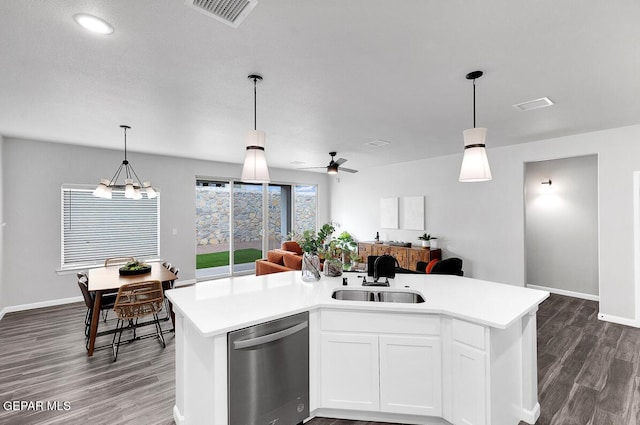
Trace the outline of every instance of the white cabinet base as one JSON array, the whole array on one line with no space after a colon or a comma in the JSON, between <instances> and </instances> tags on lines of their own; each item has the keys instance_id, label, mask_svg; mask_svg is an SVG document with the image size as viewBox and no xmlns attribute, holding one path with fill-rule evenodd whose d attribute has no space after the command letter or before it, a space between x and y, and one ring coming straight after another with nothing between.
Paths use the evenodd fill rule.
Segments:
<instances>
[{"instance_id":1,"label":"white cabinet base","mask_svg":"<svg viewBox=\"0 0 640 425\"><path fill-rule=\"evenodd\" d=\"M433 417L393 413L362 411L324 408L320 408L311 412L311 417L320 417L342 419L358 421L393 423L412 425L451 425L451 423L439 417Z\"/></svg>"}]
</instances>

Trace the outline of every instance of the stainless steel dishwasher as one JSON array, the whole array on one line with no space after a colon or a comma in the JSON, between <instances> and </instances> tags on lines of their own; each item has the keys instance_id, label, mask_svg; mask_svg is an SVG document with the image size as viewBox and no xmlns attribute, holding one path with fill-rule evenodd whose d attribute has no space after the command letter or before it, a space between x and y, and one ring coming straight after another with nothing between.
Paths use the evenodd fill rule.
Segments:
<instances>
[{"instance_id":1,"label":"stainless steel dishwasher","mask_svg":"<svg viewBox=\"0 0 640 425\"><path fill-rule=\"evenodd\" d=\"M228 399L229 425L292 425L301 424L309 415L309 313L305 312L228 333Z\"/></svg>"}]
</instances>

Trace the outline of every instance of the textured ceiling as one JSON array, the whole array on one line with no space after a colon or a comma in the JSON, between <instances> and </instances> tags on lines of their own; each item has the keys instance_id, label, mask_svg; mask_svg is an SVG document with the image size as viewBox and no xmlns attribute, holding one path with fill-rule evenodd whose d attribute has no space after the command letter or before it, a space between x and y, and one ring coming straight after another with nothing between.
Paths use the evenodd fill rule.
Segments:
<instances>
[{"instance_id":1,"label":"textured ceiling","mask_svg":"<svg viewBox=\"0 0 640 425\"><path fill-rule=\"evenodd\" d=\"M135 151L239 163L243 161L245 131L253 127L253 89L248 74L261 73L265 80L258 85L258 128L267 132L267 156L270 166L291 168L327 165L330 150L350 160L345 167L362 169L382 164L462 152L462 130L472 126L472 85L464 76L477 68L486 74L477 81L477 125L488 128L487 148L640 123L640 2L629 0L606 2L598 0L482 0L262 0L236 30L186 6L183 0L105 0L101 1L1 0L0 7L0 135L118 149L122 148L121 124L129 124L128 148ZM116 31L107 37L88 33L74 22L71 15L81 12L93 14L110 22ZM521 113L511 105L546 96L556 102L555 106ZM391 144L375 148L364 143L378 138Z\"/></svg>"}]
</instances>

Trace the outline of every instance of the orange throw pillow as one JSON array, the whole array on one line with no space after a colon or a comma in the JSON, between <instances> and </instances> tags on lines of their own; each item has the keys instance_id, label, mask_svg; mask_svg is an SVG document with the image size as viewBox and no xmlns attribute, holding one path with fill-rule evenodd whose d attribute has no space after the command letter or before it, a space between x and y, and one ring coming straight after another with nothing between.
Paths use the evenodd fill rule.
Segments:
<instances>
[{"instance_id":1,"label":"orange throw pillow","mask_svg":"<svg viewBox=\"0 0 640 425\"><path fill-rule=\"evenodd\" d=\"M439 260L437 259L432 259L428 264L426 268L426 273L429 274L430 274L432 270L436 263L438 263Z\"/></svg>"}]
</instances>

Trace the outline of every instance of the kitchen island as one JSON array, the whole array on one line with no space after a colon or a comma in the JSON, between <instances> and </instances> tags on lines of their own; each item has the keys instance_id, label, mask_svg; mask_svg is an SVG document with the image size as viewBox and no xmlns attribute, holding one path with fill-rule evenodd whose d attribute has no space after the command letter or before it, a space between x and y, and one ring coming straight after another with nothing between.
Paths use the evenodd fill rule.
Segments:
<instances>
[{"instance_id":1,"label":"kitchen island","mask_svg":"<svg viewBox=\"0 0 640 425\"><path fill-rule=\"evenodd\" d=\"M309 400L311 416L317 416L411 424L517 425L520 420L533 424L539 415L537 395L536 316L537 306L549 296L547 292L455 276L437 275L396 275L389 288L365 288L371 291L414 291L426 300L421 303L402 303L338 300L331 297L335 289L362 290L361 281L355 274L345 274L349 281L345 288L341 278L324 277L317 283L302 282L300 272L284 272L269 275L236 277L200 283L194 286L167 291L176 315L176 398L174 417L177 424L227 424L227 332L303 312L309 312Z\"/></svg>"}]
</instances>

